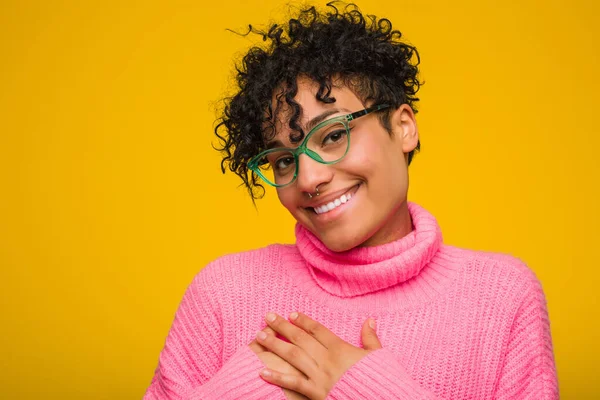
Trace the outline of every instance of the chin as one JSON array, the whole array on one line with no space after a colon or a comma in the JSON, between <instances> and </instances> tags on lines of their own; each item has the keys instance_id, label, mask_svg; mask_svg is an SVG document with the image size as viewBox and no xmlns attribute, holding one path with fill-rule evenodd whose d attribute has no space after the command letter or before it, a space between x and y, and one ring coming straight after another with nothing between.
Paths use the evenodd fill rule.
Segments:
<instances>
[{"instance_id":1,"label":"chin","mask_svg":"<svg viewBox=\"0 0 600 400\"><path fill-rule=\"evenodd\" d=\"M317 236L323 243L328 249L334 252L342 252L347 251L359 246L367 240L365 239L360 239L356 236L350 235L338 235L331 233L324 235L317 233Z\"/></svg>"}]
</instances>

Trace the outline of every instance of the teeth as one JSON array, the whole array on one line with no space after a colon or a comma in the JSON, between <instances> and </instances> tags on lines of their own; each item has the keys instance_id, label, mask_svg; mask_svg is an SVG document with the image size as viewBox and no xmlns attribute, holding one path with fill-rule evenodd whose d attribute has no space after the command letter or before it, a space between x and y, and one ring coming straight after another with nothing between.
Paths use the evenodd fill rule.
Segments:
<instances>
[{"instance_id":1,"label":"teeth","mask_svg":"<svg viewBox=\"0 0 600 400\"><path fill-rule=\"evenodd\" d=\"M346 195L342 195L340 198L333 200L333 201L319 207L314 208L315 212L319 214L325 213L334 209L339 206L348 202L352 198L351 194L344 194Z\"/></svg>"}]
</instances>

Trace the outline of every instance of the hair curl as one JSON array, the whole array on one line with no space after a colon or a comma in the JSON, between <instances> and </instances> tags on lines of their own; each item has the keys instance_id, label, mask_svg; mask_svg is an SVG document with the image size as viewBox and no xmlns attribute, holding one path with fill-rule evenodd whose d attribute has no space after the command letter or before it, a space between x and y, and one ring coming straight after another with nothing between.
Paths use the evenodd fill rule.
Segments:
<instances>
[{"instance_id":1,"label":"hair curl","mask_svg":"<svg viewBox=\"0 0 600 400\"><path fill-rule=\"evenodd\" d=\"M415 104L419 99L415 96L421 84L418 78L419 55L416 48L401 41L401 32L393 29L390 20L370 15L363 15L355 4L346 4L341 10L336 7L336 2L330 2L326 12L319 12L313 7L301 10L296 18L290 18L285 27L273 23L266 31L257 30L250 25L247 34L260 34L267 45L261 48L257 46L251 48L236 67L237 94L226 98L222 116L217 121L215 132L221 145L215 148L223 153L221 168L224 174L227 167L242 179L253 200L260 198L264 195L264 188L256 174L248 170L247 164L252 157L265 149L265 143L274 136L274 120L282 101L286 102L292 113L288 123L292 133L289 139L294 143L300 142L304 136L304 132L297 122L302 109L294 99L297 93L297 78L302 75L315 81L319 86L316 98L325 103L335 103L335 98L330 96L333 78L338 79L356 93L363 102L384 103L392 105L392 110L406 103L417 113ZM381 113L380 121L385 128L391 132L388 111ZM421 146L418 142L416 149L408 154L408 164ZM273 110L273 96L276 90L278 103Z\"/></svg>"}]
</instances>

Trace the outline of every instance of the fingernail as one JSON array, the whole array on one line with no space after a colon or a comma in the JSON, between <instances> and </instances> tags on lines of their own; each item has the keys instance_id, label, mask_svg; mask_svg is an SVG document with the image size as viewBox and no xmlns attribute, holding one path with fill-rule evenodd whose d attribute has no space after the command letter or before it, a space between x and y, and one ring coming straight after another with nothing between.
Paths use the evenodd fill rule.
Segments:
<instances>
[{"instance_id":1,"label":"fingernail","mask_svg":"<svg viewBox=\"0 0 600 400\"><path fill-rule=\"evenodd\" d=\"M268 313L266 316L266 320L270 322L271 322L275 321L276 317L276 315L272 313Z\"/></svg>"},{"instance_id":2,"label":"fingernail","mask_svg":"<svg viewBox=\"0 0 600 400\"><path fill-rule=\"evenodd\" d=\"M259 331L256 336L259 340L263 340L267 338L267 334L265 332L261 331Z\"/></svg>"},{"instance_id":3,"label":"fingernail","mask_svg":"<svg viewBox=\"0 0 600 400\"><path fill-rule=\"evenodd\" d=\"M267 377L271 376L271 372L268 370L264 369L260 371L261 375Z\"/></svg>"},{"instance_id":4,"label":"fingernail","mask_svg":"<svg viewBox=\"0 0 600 400\"><path fill-rule=\"evenodd\" d=\"M372 318L370 318L369 321L369 326L373 329L377 328L376 327L376 324L374 319Z\"/></svg>"},{"instance_id":5,"label":"fingernail","mask_svg":"<svg viewBox=\"0 0 600 400\"><path fill-rule=\"evenodd\" d=\"M296 312L292 312L290 315L290 320L296 320L298 317L298 313Z\"/></svg>"}]
</instances>

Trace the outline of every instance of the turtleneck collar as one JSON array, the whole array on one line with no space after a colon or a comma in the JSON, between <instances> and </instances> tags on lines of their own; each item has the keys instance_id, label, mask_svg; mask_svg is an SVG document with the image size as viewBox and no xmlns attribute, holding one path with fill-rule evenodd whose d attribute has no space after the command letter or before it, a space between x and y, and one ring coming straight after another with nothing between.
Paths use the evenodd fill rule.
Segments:
<instances>
[{"instance_id":1,"label":"turtleneck collar","mask_svg":"<svg viewBox=\"0 0 600 400\"><path fill-rule=\"evenodd\" d=\"M442 242L442 235L436 220L429 212L414 203L408 202L408 208L414 229L407 235L393 242L373 247L357 247L344 252L332 252L314 235L300 224L296 224L296 245L301 255L306 261L311 274L319 286L328 293L340 297L355 297L387 288L394 285L400 284L416 276L433 257L439 249Z\"/></svg>"}]
</instances>

